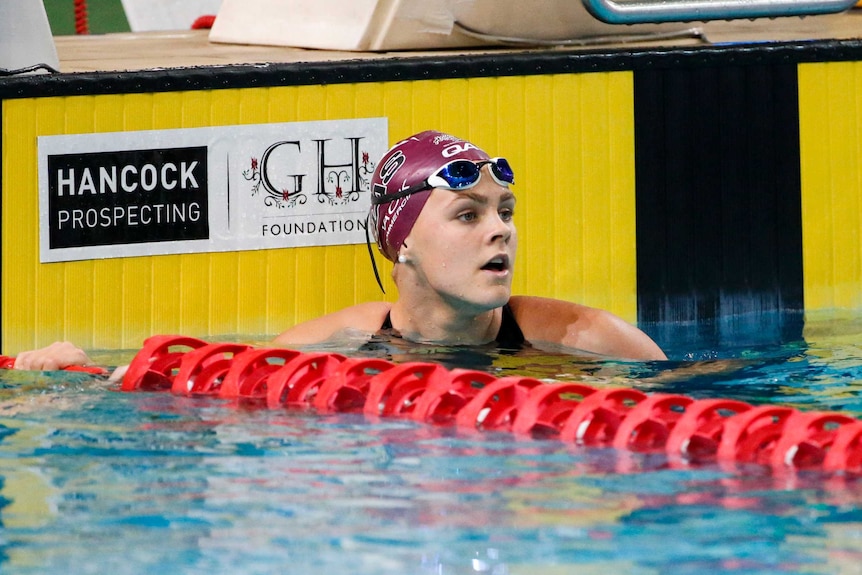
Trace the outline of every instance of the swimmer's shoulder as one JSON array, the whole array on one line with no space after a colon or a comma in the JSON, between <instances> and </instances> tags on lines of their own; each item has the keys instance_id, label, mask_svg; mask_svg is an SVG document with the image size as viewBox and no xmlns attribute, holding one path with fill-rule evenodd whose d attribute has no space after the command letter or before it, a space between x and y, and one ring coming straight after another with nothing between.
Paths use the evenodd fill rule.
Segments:
<instances>
[{"instance_id":1,"label":"swimmer's shoulder","mask_svg":"<svg viewBox=\"0 0 862 575\"><path fill-rule=\"evenodd\" d=\"M572 302L549 298L534 296L512 296L508 304L516 321L527 339L531 341L544 341L562 343L568 328L572 327L586 329L587 325L601 310Z\"/></svg>"},{"instance_id":2,"label":"swimmer's shoulder","mask_svg":"<svg viewBox=\"0 0 862 575\"><path fill-rule=\"evenodd\" d=\"M279 334L272 342L277 345L288 346L308 345L327 341L337 334L346 330L352 330L373 334L379 330L391 308L391 302L367 302L345 308L337 311L296 325Z\"/></svg>"},{"instance_id":3,"label":"swimmer's shoulder","mask_svg":"<svg viewBox=\"0 0 862 575\"><path fill-rule=\"evenodd\" d=\"M508 304L527 341L559 344L572 348L614 357L641 360L657 360L666 359L665 354L651 338L635 326L608 311L568 301L534 296L512 296Z\"/></svg>"}]
</instances>

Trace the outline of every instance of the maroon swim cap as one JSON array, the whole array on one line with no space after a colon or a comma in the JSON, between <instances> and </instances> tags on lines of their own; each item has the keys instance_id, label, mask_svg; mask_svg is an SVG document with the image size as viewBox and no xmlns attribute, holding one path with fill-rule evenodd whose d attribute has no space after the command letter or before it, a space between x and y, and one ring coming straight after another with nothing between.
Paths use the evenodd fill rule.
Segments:
<instances>
[{"instance_id":1,"label":"maroon swim cap","mask_svg":"<svg viewBox=\"0 0 862 575\"><path fill-rule=\"evenodd\" d=\"M489 159L489 155L471 143L453 136L436 131L424 131L395 144L381 159L372 179L371 188L373 193L386 195L393 194L410 187L420 185L447 163L459 158L475 161ZM372 205L371 218L379 249L386 258L394 262L404 240L408 235L431 193L431 189L402 197L389 202Z\"/></svg>"}]
</instances>

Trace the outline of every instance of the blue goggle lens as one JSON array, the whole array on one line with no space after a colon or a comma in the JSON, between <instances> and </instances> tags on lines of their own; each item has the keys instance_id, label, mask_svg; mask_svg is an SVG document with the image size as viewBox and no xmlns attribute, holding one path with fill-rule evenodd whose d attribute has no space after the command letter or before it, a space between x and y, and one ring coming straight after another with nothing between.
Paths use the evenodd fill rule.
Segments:
<instances>
[{"instance_id":1,"label":"blue goggle lens","mask_svg":"<svg viewBox=\"0 0 862 575\"><path fill-rule=\"evenodd\" d=\"M447 182L448 186L454 189L460 189L475 184L478 180L480 176L480 166L473 162L464 160L450 163L443 167L436 175L442 178Z\"/></svg>"},{"instance_id":2,"label":"blue goggle lens","mask_svg":"<svg viewBox=\"0 0 862 575\"><path fill-rule=\"evenodd\" d=\"M456 160L442 167L435 175L443 179L449 188L455 190L471 187L477 183L481 175L481 169L485 164L489 164L492 176L501 185L514 184L514 177L512 169L507 160L503 158L493 158L493 159L475 162L468 160Z\"/></svg>"},{"instance_id":3,"label":"blue goggle lens","mask_svg":"<svg viewBox=\"0 0 862 575\"><path fill-rule=\"evenodd\" d=\"M505 158L495 158L489 161L492 174L499 182L503 182L514 185L514 175L511 166Z\"/></svg>"}]
</instances>

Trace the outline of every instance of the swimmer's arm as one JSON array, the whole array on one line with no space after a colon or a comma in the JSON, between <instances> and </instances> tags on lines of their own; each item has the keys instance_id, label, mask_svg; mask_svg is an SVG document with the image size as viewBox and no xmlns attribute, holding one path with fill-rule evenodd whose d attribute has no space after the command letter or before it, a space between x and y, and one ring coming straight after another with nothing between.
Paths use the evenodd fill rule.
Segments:
<instances>
[{"instance_id":1,"label":"swimmer's arm","mask_svg":"<svg viewBox=\"0 0 862 575\"><path fill-rule=\"evenodd\" d=\"M92 365L91 360L83 349L68 341L54 343L45 347L18 353L15 358L14 369L47 371L58 370L73 366L85 366Z\"/></svg>"},{"instance_id":2,"label":"swimmer's arm","mask_svg":"<svg viewBox=\"0 0 862 575\"><path fill-rule=\"evenodd\" d=\"M66 341L52 343L48 346L34 350L22 351L16 355L13 369L39 371L49 371L60 370L76 366L85 367L94 365L85 351L73 343ZM129 366L125 365L116 368L109 376L109 381L115 382L121 380Z\"/></svg>"},{"instance_id":3,"label":"swimmer's arm","mask_svg":"<svg viewBox=\"0 0 862 575\"><path fill-rule=\"evenodd\" d=\"M350 307L292 327L276 337L273 343L285 346L319 343L325 341L338 332L347 329L355 329L374 333L379 329L390 307L388 302L371 302ZM45 347L21 352L16 355L14 369L27 370L58 370L73 366L87 366L93 364L85 351L71 342L65 341L53 343ZM113 374L112 379L121 378L126 366L122 366Z\"/></svg>"},{"instance_id":4,"label":"swimmer's arm","mask_svg":"<svg viewBox=\"0 0 862 575\"><path fill-rule=\"evenodd\" d=\"M379 330L392 304L385 302L368 302L343 309L296 325L284 331L273 340L273 344L286 347L307 345L325 342L344 330L355 330L373 334Z\"/></svg>"},{"instance_id":5,"label":"swimmer's arm","mask_svg":"<svg viewBox=\"0 0 862 575\"><path fill-rule=\"evenodd\" d=\"M513 296L509 302L518 323L528 341L556 343L568 347L617 358L648 361L667 359L665 354L653 340L639 329L607 311L560 300L527 296Z\"/></svg>"}]
</instances>

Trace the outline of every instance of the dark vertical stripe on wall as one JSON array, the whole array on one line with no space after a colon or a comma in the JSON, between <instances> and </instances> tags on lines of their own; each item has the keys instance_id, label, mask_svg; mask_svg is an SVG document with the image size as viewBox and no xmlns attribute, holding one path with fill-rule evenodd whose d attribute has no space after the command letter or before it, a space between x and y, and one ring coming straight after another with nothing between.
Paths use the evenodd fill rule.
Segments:
<instances>
[{"instance_id":1,"label":"dark vertical stripe on wall","mask_svg":"<svg viewBox=\"0 0 862 575\"><path fill-rule=\"evenodd\" d=\"M634 73L636 168L638 316L642 326L662 322L652 333L667 347L678 343L670 340L686 325L698 325L699 337L713 337L724 346L746 338L793 339L801 335L800 313L803 308L800 167L797 70L795 64L640 70Z\"/></svg>"}]
</instances>

